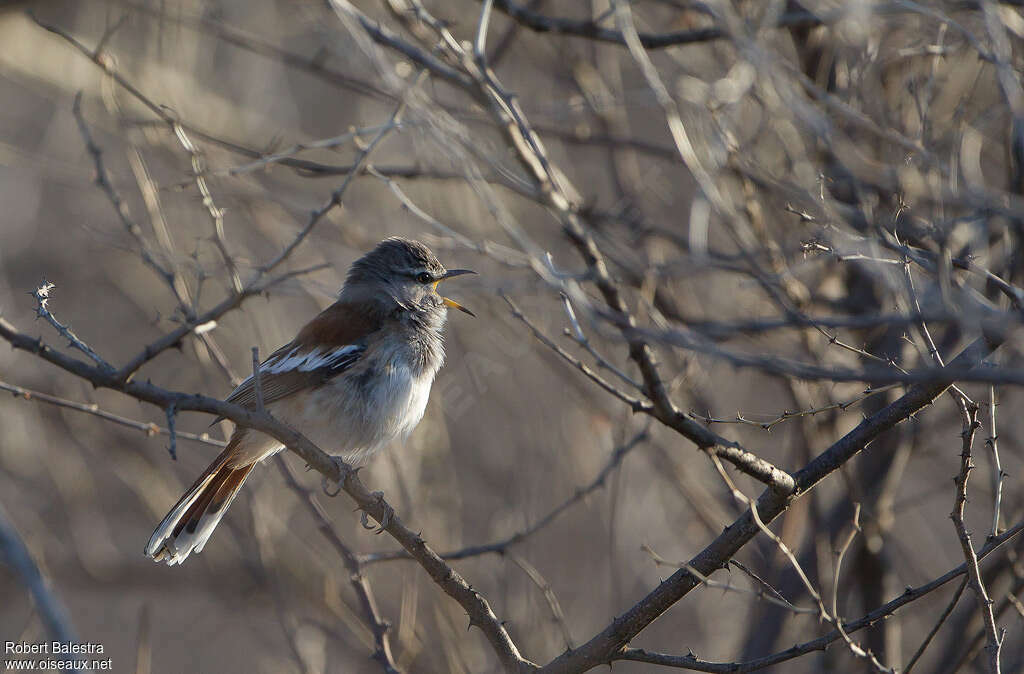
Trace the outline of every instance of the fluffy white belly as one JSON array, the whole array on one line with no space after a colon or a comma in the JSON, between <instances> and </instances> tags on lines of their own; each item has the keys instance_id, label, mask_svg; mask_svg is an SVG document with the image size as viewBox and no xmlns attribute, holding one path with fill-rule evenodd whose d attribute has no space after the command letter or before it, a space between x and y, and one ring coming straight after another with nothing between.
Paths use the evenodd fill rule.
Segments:
<instances>
[{"instance_id":1,"label":"fluffy white belly","mask_svg":"<svg viewBox=\"0 0 1024 674\"><path fill-rule=\"evenodd\" d=\"M434 373L427 372L417 375L407 366L390 362L368 367L364 376L351 373L338 377L306 395L283 400L273 406L272 412L284 421L304 434L326 452L340 456L350 463L361 463L393 440L407 436L422 419L428 400Z\"/></svg>"},{"instance_id":2,"label":"fluffy white belly","mask_svg":"<svg viewBox=\"0 0 1024 674\"><path fill-rule=\"evenodd\" d=\"M371 412L370 417L375 417L380 426L382 438L380 444L384 444L398 437L404 438L413 430L423 417L428 399L433 377L423 375L416 377L408 367L400 365L392 365L384 368L386 372L378 378L378 384L374 389L374 395L370 397L375 413Z\"/></svg>"}]
</instances>

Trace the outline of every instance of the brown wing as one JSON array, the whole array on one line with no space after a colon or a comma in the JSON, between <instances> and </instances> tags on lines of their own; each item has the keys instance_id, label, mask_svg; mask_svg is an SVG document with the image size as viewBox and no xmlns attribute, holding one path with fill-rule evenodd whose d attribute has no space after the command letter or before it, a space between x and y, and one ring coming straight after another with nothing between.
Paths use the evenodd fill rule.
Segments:
<instances>
[{"instance_id":1,"label":"brown wing","mask_svg":"<svg viewBox=\"0 0 1024 674\"><path fill-rule=\"evenodd\" d=\"M365 345L351 345L326 350L320 347L304 350L302 346L291 344L274 353L280 354L267 359L260 367L260 380L264 403L268 404L302 390L318 386L340 373L353 364L366 349ZM251 375L244 381L227 397L225 401L255 408L256 402L254 381Z\"/></svg>"},{"instance_id":2,"label":"brown wing","mask_svg":"<svg viewBox=\"0 0 1024 674\"><path fill-rule=\"evenodd\" d=\"M293 341L272 353L260 366L260 382L265 405L300 391L321 385L355 363L366 349L368 340L379 328L379 320L353 309L352 305L338 302L327 308L305 326ZM255 386L251 375L227 397L225 401L252 408L256 406Z\"/></svg>"}]
</instances>

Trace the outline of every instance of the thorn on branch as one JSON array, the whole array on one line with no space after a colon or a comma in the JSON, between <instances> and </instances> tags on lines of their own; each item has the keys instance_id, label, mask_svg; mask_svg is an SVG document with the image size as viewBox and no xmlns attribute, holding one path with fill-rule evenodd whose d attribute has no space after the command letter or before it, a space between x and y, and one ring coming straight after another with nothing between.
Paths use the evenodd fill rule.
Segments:
<instances>
[{"instance_id":1,"label":"thorn on branch","mask_svg":"<svg viewBox=\"0 0 1024 674\"><path fill-rule=\"evenodd\" d=\"M74 333L70 327L59 322L48 309L48 303L56 284L44 280L38 288L30 293L36 300L36 318L43 318L63 337L68 340L69 347L75 348L83 352L94 362L102 368L109 370L114 369L108 363ZM41 338L37 342L36 353L46 350Z\"/></svg>"}]
</instances>

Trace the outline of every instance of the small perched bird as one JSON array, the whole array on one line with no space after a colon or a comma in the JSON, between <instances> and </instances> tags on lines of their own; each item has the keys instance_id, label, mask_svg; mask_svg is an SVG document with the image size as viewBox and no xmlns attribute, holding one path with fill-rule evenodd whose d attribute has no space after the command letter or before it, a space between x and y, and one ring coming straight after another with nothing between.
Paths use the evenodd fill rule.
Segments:
<instances>
[{"instance_id":1,"label":"small perched bird","mask_svg":"<svg viewBox=\"0 0 1024 674\"><path fill-rule=\"evenodd\" d=\"M301 432L324 451L357 465L394 439L409 434L423 416L433 380L444 359L442 333L448 306L473 315L468 309L436 292L439 282L474 271L462 269L447 270L424 244L393 236L353 263L337 301L305 325L293 340L270 355L258 368L264 408L279 420ZM181 563L193 552L200 553L256 463L284 449L278 440L243 427L236 427L227 446L168 513L153 534L145 550L147 557L172 565ZM255 383L250 375L225 400L254 409L257 405Z\"/></svg>"}]
</instances>

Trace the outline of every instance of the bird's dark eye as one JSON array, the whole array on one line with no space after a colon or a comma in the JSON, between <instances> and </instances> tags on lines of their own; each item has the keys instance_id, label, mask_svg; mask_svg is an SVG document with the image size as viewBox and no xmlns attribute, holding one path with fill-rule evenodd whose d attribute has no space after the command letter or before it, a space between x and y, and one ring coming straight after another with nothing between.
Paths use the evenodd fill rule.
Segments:
<instances>
[{"instance_id":1,"label":"bird's dark eye","mask_svg":"<svg viewBox=\"0 0 1024 674\"><path fill-rule=\"evenodd\" d=\"M432 282L434 280L432 275L427 272L421 272L416 275L416 280L419 282L424 284Z\"/></svg>"}]
</instances>

